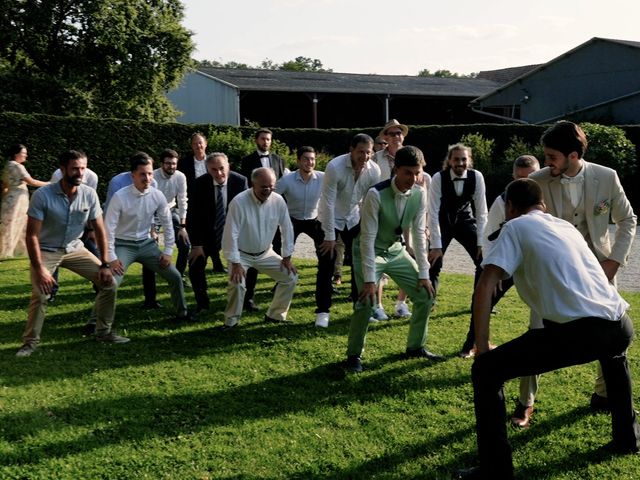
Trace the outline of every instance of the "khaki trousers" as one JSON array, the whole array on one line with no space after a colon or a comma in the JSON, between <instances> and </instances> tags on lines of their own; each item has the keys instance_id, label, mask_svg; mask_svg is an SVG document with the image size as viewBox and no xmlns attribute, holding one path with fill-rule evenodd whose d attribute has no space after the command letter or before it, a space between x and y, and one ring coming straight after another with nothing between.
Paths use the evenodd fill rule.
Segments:
<instances>
[{"instance_id":1,"label":"khaki trousers","mask_svg":"<svg viewBox=\"0 0 640 480\"><path fill-rule=\"evenodd\" d=\"M57 267L63 267L93 282L98 289L94 309L96 320L96 334L105 335L110 332L115 317L115 300L116 296L115 283L105 287L99 282L99 271L100 261L85 248L81 248L73 252L67 253L63 249L53 252L41 251L43 265L50 273L55 271ZM39 343L49 295L41 293L37 284L37 274L31 265L30 269L32 288L31 298L28 311L27 323L23 335L23 344L35 344Z\"/></svg>"},{"instance_id":2,"label":"khaki trousers","mask_svg":"<svg viewBox=\"0 0 640 480\"><path fill-rule=\"evenodd\" d=\"M270 318L282 321L286 319L298 279L297 275L288 273L281 265L282 257L270 249L256 256L240 252L240 263L246 272L250 266L254 268L260 273L266 274L277 282L272 302L266 314ZM228 297L227 305L224 314L226 326L233 326L238 323L242 314L246 291L245 280L240 283L229 282L227 291Z\"/></svg>"}]
</instances>

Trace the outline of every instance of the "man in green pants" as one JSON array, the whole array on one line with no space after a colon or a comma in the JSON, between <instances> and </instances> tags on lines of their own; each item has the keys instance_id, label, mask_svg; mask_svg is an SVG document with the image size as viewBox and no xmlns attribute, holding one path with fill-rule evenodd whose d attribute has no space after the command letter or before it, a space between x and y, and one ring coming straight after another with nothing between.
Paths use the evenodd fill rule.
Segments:
<instances>
[{"instance_id":1,"label":"man in green pants","mask_svg":"<svg viewBox=\"0 0 640 480\"><path fill-rule=\"evenodd\" d=\"M417 148L407 145L396 152L394 174L391 179L379 183L368 191L361 212L361 231L353 245L353 266L358 295L351 321L348 343L346 369L356 373L362 371L361 355L363 351L370 318L377 303L376 294L378 281L384 272L408 294L414 305L413 312L410 318L406 352L408 358L420 357L433 361L443 360L440 356L434 354L425 349L428 320L435 292L429 279L425 229L427 206L427 191L416 184L425 163L423 153ZM413 237L413 252L409 252L402 241L403 232L410 232Z\"/></svg>"}]
</instances>

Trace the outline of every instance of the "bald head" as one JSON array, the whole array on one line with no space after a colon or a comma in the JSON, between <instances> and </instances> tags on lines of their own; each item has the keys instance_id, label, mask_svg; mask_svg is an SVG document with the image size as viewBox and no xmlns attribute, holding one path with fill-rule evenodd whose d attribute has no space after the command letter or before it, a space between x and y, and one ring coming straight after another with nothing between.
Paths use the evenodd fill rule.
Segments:
<instances>
[{"instance_id":1,"label":"bald head","mask_svg":"<svg viewBox=\"0 0 640 480\"><path fill-rule=\"evenodd\" d=\"M271 168L265 167L261 167L253 170L251 176L252 188L255 196L262 202L266 201L275 187L276 181L276 177L274 172Z\"/></svg>"}]
</instances>

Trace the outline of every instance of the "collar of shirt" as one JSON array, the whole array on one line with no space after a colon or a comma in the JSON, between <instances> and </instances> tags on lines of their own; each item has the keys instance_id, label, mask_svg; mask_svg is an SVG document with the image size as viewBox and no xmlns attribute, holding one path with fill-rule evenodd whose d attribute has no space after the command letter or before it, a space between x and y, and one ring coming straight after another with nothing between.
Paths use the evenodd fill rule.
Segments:
<instances>
[{"instance_id":1,"label":"collar of shirt","mask_svg":"<svg viewBox=\"0 0 640 480\"><path fill-rule=\"evenodd\" d=\"M299 168L298 170L295 171L296 179L296 180L306 183L300 172ZM316 172L317 171L313 170L310 176L309 180L313 180L317 178Z\"/></svg>"},{"instance_id":2,"label":"collar of shirt","mask_svg":"<svg viewBox=\"0 0 640 480\"><path fill-rule=\"evenodd\" d=\"M466 179L467 177L467 170L464 171L462 175L458 177L454 172L453 169L449 169L450 177L451 179L455 181L457 179Z\"/></svg>"},{"instance_id":3,"label":"collar of shirt","mask_svg":"<svg viewBox=\"0 0 640 480\"><path fill-rule=\"evenodd\" d=\"M410 189L405 192L401 192L398 188L396 184L396 177L394 176L392 181L391 183L391 187L395 195L398 196L402 197L407 198L411 196L411 190L413 189Z\"/></svg>"},{"instance_id":4,"label":"collar of shirt","mask_svg":"<svg viewBox=\"0 0 640 480\"><path fill-rule=\"evenodd\" d=\"M561 177L561 183L563 184L567 184L580 183L584 182L584 166L583 164L581 168L579 171L575 176L571 177L567 176L566 174L562 174Z\"/></svg>"},{"instance_id":5,"label":"collar of shirt","mask_svg":"<svg viewBox=\"0 0 640 480\"><path fill-rule=\"evenodd\" d=\"M259 150L256 150L258 155L260 158L267 157L271 154L270 153L269 151L263 152Z\"/></svg>"},{"instance_id":6,"label":"collar of shirt","mask_svg":"<svg viewBox=\"0 0 640 480\"><path fill-rule=\"evenodd\" d=\"M141 192L136 188L134 184L129 185L130 193L135 196L144 196L149 194L151 189L152 188L148 188Z\"/></svg>"},{"instance_id":7,"label":"collar of shirt","mask_svg":"<svg viewBox=\"0 0 640 480\"><path fill-rule=\"evenodd\" d=\"M214 188L219 186L223 187L227 185L227 181L225 179L225 182L221 183L216 182L214 178L213 181Z\"/></svg>"}]
</instances>

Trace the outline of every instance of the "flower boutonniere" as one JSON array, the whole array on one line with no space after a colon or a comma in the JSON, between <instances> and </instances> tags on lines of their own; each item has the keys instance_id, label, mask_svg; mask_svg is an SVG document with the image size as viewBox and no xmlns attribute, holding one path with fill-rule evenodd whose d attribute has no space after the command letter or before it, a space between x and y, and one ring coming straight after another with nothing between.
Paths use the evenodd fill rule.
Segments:
<instances>
[{"instance_id":1,"label":"flower boutonniere","mask_svg":"<svg viewBox=\"0 0 640 480\"><path fill-rule=\"evenodd\" d=\"M608 200L604 200L600 202L594 207L594 214L597 215L603 215L609 213L610 207L610 203Z\"/></svg>"}]
</instances>

